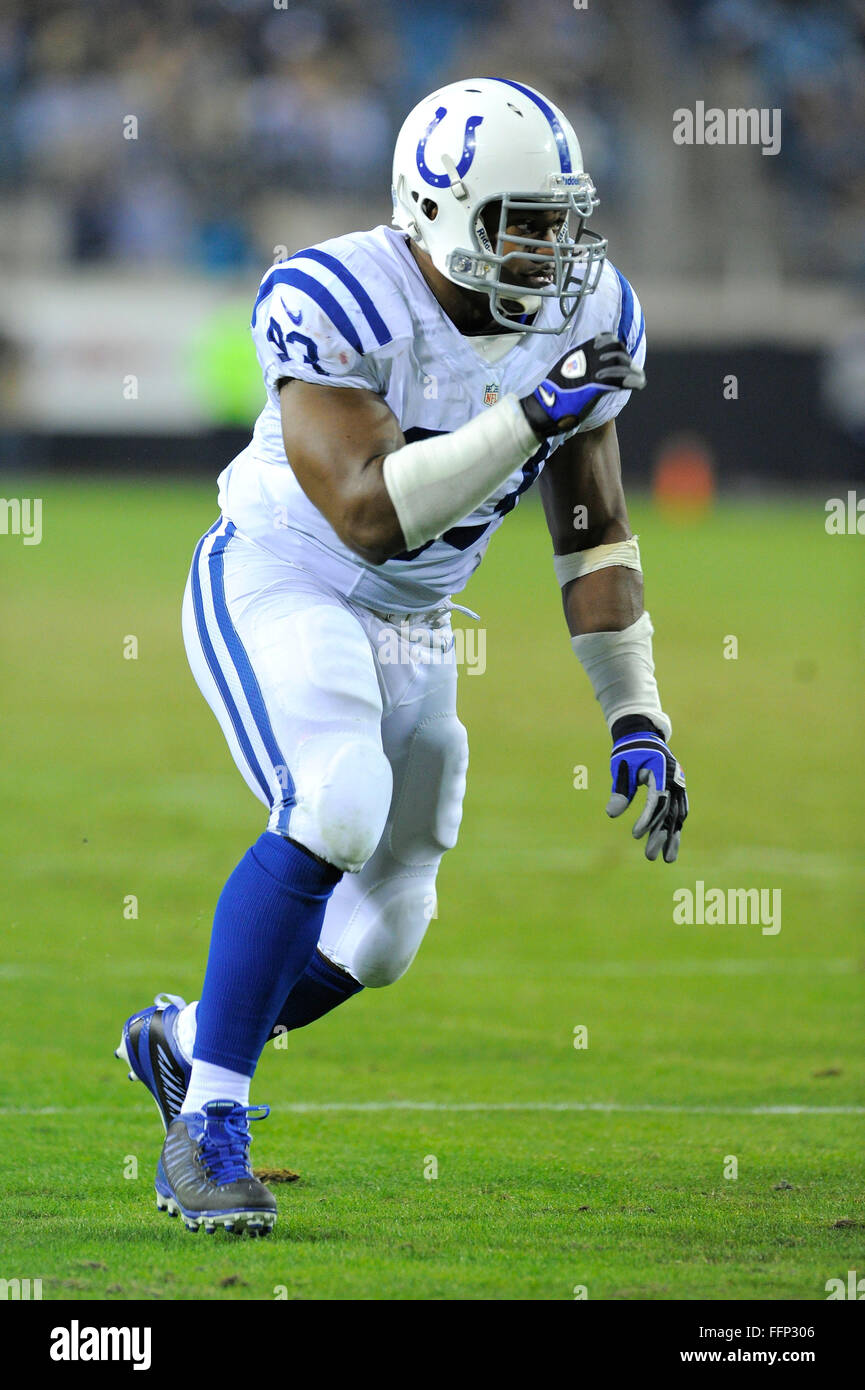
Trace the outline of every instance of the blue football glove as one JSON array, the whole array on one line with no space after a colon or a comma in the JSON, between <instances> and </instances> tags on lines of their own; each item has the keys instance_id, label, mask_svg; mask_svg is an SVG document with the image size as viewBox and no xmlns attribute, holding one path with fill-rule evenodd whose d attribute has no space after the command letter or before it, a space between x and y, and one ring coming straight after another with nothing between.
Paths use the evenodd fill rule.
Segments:
<instances>
[{"instance_id":1,"label":"blue football glove","mask_svg":"<svg viewBox=\"0 0 865 1390\"><path fill-rule=\"evenodd\" d=\"M535 435L542 439L574 429L593 408L602 395L610 391L642 389L646 383L645 373L635 365L625 347L613 333L603 333L565 354L533 392L520 401Z\"/></svg>"},{"instance_id":2,"label":"blue football glove","mask_svg":"<svg viewBox=\"0 0 865 1390\"><path fill-rule=\"evenodd\" d=\"M647 786L646 804L633 829L633 836L638 839L648 834L645 853L647 859L654 861L663 847L663 859L670 864L677 859L682 826L688 814L688 802L683 769L651 722L639 716L627 716L613 724L614 743L611 760L612 793L606 809L608 816L617 817L630 805L639 786Z\"/></svg>"}]
</instances>

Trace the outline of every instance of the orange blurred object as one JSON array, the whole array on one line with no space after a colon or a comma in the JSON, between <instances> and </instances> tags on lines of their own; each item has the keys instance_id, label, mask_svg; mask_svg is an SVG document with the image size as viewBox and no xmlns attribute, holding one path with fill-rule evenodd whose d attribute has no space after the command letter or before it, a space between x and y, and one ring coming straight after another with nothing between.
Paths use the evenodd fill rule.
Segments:
<instances>
[{"instance_id":1,"label":"orange blurred object","mask_svg":"<svg viewBox=\"0 0 865 1390\"><path fill-rule=\"evenodd\" d=\"M659 452L653 474L652 493L655 503L665 515L686 520L697 519L707 514L711 508L716 493L713 461L707 445L697 436L678 436L665 441Z\"/></svg>"}]
</instances>

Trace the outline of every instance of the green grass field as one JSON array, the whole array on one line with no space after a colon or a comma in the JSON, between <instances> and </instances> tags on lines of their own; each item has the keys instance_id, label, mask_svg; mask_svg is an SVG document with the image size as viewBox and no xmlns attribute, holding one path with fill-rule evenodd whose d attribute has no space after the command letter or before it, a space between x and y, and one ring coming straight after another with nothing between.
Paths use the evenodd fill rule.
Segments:
<instances>
[{"instance_id":1,"label":"green grass field","mask_svg":"<svg viewBox=\"0 0 865 1390\"><path fill-rule=\"evenodd\" d=\"M438 917L411 972L393 988L366 993L264 1057L252 1096L273 1106L272 1118L255 1128L254 1162L299 1170L300 1181L276 1188L281 1217L269 1242L193 1235L156 1213L151 1180L162 1136L154 1104L112 1056L123 1019L162 990L198 996L214 903L225 877L264 825L187 670L179 632L179 605L193 543L215 517L213 486L45 481L42 545L1 535L4 754L2 762L2 1277L42 1278L45 1299L572 1299L578 1285L594 1300L825 1299L825 1281L865 1267L863 1182L862 789L863 541L825 535L822 503L723 504L706 522L676 526L639 501L631 510L641 541L662 696L676 723L673 745L686 767L693 807L678 865L648 864L625 823L606 820L608 738L568 643L539 509L525 503L507 522L464 598L484 619L487 671L462 678L461 711L472 749L462 840L442 866ZM781 889L783 927L675 925L673 890L709 886ZM34 495L35 485L4 480L5 495ZM588 789L574 789L574 766L588 767ZM727 636L738 637L738 659L722 657ZM124 919L124 899L136 895L138 920ZM127 636L138 637L138 659L123 658ZM576 1026L588 1028L588 1047L574 1048Z\"/></svg>"}]
</instances>

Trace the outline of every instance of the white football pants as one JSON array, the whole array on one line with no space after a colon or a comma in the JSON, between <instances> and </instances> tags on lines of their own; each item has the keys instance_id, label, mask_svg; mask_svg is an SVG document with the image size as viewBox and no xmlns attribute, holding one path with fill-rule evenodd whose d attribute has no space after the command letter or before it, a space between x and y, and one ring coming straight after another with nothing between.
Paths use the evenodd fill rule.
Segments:
<instances>
[{"instance_id":1,"label":"white football pants","mask_svg":"<svg viewBox=\"0 0 865 1390\"><path fill-rule=\"evenodd\" d=\"M410 966L435 910L435 879L443 852L455 845L462 812L468 754L466 733L456 714L456 668L448 601L423 614L377 614L351 602L313 574L274 556L239 533L224 517L198 542L183 602L183 636L193 676L221 726L237 766L254 794L271 809L267 828L290 837L335 866L347 870L329 901L319 946L325 956L367 987L383 986L397 980Z\"/></svg>"}]
</instances>

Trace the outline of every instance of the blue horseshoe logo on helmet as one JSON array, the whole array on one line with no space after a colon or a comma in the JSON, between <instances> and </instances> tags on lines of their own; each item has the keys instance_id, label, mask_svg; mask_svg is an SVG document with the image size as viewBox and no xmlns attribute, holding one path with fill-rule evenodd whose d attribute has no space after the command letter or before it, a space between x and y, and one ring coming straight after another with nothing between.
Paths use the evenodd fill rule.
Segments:
<instances>
[{"instance_id":1,"label":"blue horseshoe logo on helmet","mask_svg":"<svg viewBox=\"0 0 865 1390\"><path fill-rule=\"evenodd\" d=\"M450 186L451 180L447 173L435 174L428 167L425 160L426 143L433 131L447 113L447 108L439 107L434 115L417 147L416 160L419 173L427 183L440 188ZM485 118L481 116L470 116L466 121L463 150L459 162L456 166L457 175L460 179L467 173L473 161L475 153L475 131Z\"/></svg>"}]
</instances>

